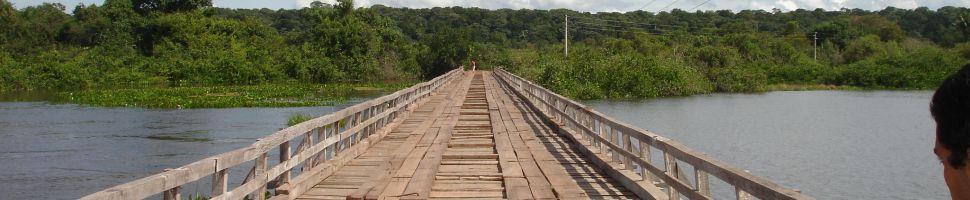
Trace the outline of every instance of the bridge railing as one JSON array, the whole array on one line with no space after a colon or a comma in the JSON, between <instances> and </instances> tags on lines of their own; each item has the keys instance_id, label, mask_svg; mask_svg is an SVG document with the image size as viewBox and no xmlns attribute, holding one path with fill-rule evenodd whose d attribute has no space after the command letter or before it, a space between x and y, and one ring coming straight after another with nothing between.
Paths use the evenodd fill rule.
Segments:
<instances>
[{"instance_id":1,"label":"bridge railing","mask_svg":"<svg viewBox=\"0 0 970 200\"><path fill-rule=\"evenodd\" d=\"M552 122L560 125L565 134L588 148L583 148L589 154L598 154L601 168L613 170L614 174L607 171L609 175L618 180L627 188L643 190L633 192L641 196L652 196L656 198L679 199L680 195L692 199L711 199L709 174L734 187L737 199L748 199L752 196L762 199L813 199L794 190L782 187L770 181L714 159L700 152L692 150L682 144L612 118L513 74L499 69L495 73L507 85ZM651 158L651 149L658 149L663 156L662 163L656 165ZM685 163L693 166L693 182L687 177L679 163ZM664 191L654 185L654 179L659 182Z\"/></svg>"},{"instance_id":2,"label":"bridge railing","mask_svg":"<svg viewBox=\"0 0 970 200\"><path fill-rule=\"evenodd\" d=\"M387 134L386 126L393 126L408 114L407 109L420 102L425 100L438 88L463 74L462 69L456 69L427 82L420 83L408 88L337 111L281 130L268 136L259 139L254 143L247 147L203 159L175 169L169 169L163 172L103 190L86 196L80 199L142 199L161 194L166 199L181 199L181 186L198 181L204 177L211 176L211 199L242 199L253 194L254 199L264 199L268 186L276 189L275 199L293 199L309 189L322 177L328 176L361 153L369 146ZM252 162L252 167L241 185L230 189L228 182L228 172L230 168ZM268 166L268 153L275 149L279 149L279 159L276 165ZM299 141L295 152L291 152L291 143L295 140ZM293 170L300 170L298 177L291 177Z\"/></svg>"}]
</instances>

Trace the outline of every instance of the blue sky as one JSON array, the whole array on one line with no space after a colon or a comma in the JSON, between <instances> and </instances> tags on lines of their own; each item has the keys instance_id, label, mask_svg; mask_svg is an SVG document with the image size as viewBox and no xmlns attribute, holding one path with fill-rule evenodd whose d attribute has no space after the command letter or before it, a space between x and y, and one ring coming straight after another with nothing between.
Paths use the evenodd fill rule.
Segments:
<instances>
[{"instance_id":1,"label":"blue sky","mask_svg":"<svg viewBox=\"0 0 970 200\"><path fill-rule=\"evenodd\" d=\"M745 0L646 0L357 0L356 5L368 7L377 4L381 4L393 7L403 7L420 8L458 6L467 7L478 7L492 9L506 8L521 9L542 9L565 8L582 11L593 12L623 12L637 10L655 11L677 9L690 10L696 6L696 10L721 10L725 9L734 10L757 9L770 10L774 8L785 10L822 8L828 10L837 10L841 8L860 8L870 10L879 10L889 6L904 8L928 7L934 9L945 6L970 7L970 0ZM251 8L290 9L308 6L313 0L213 0L216 7L243 8ZM63 4L70 10L80 3L89 4L100 4L104 0L9 0L18 8L40 4L44 2L55 2ZM326 3L332 3L334 0L322 0Z\"/></svg>"}]
</instances>

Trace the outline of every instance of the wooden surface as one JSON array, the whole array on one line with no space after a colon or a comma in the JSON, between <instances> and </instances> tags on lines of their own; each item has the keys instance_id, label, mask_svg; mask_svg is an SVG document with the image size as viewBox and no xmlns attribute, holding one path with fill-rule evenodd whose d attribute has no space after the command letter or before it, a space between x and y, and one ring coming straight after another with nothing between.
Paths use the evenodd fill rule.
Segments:
<instances>
[{"instance_id":1,"label":"wooden surface","mask_svg":"<svg viewBox=\"0 0 970 200\"><path fill-rule=\"evenodd\" d=\"M182 185L211 175L213 199L262 198L263 191L273 191L270 199L605 199L710 199L709 174L735 187L739 200L752 196L762 199L812 199L799 193L720 162L671 140L613 119L507 72L465 72L458 69L427 82L335 112L282 130L259 140L252 145L92 194L81 199L140 199L160 194L168 199L179 199ZM236 187L228 186L226 169L249 161L255 161L243 184ZM281 151L277 164L269 166L267 152L275 150ZM651 149L659 150L664 162L654 163L651 159ZM693 179L682 172L693 168ZM291 178L292 170L299 170L299 175Z\"/></svg>"},{"instance_id":2,"label":"wooden surface","mask_svg":"<svg viewBox=\"0 0 970 200\"><path fill-rule=\"evenodd\" d=\"M418 107L412 115L366 152L319 182L298 199L454 199L458 198L481 199L640 199L628 190L592 165L575 148L573 143L559 136L518 98L501 86L490 72L473 72L432 97L430 101Z\"/></svg>"},{"instance_id":3,"label":"wooden surface","mask_svg":"<svg viewBox=\"0 0 970 200\"><path fill-rule=\"evenodd\" d=\"M798 192L714 159L707 155L690 149L679 143L650 132L611 118L588 107L562 96L522 78L501 70L495 72L505 85L512 89L516 95L526 100L529 107L540 111L542 118L556 124L557 132L582 146L581 150L593 161L596 166L642 197L649 196L658 199L677 199L681 195L690 199L711 199L709 174L736 188L739 200L749 195L762 199L814 199ZM661 150L664 162L658 163L652 162L650 155L650 148ZM695 170L693 183L683 173L687 166L680 166L681 161ZM665 187L664 191L659 191L658 187ZM664 169L658 168L662 165Z\"/></svg>"},{"instance_id":4,"label":"wooden surface","mask_svg":"<svg viewBox=\"0 0 970 200\"><path fill-rule=\"evenodd\" d=\"M327 177L334 169L342 166L351 159L355 158L372 144L377 142L393 127L409 114L409 109L425 101L443 86L447 85L464 73L461 69L456 69L436 78L390 94L363 102L321 117L312 119L258 139L252 144L246 147L207 158L179 167L87 195L80 199L144 199L158 194L178 200L181 186L194 182L207 181L212 185L211 199L240 199L254 193L260 193L270 187L281 194L299 195L307 189L305 181L311 180L315 183L322 177ZM227 185L227 169L247 163L251 166L243 184L236 187ZM273 161L276 165L269 166L267 152L276 149L282 151L295 141L303 145L292 154ZM285 178L296 166L302 166L303 173L296 177ZM300 137L312 132L326 132L326 136L318 135L315 143L313 137ZM321 163L324 157L334 158ZM212 176L211 180L201 180L207 176ZM251 195L261 200L263 195Z\"/></svg>"}]
</instances>

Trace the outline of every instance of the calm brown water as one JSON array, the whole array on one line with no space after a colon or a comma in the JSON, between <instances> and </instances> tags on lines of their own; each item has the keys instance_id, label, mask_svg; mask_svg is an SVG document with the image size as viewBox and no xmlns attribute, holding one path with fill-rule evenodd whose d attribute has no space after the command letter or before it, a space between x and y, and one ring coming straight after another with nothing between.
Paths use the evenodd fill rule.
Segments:
<instances>
[{"instance_id":1,"label":"calm brown water","mask_svg":"<svg viewBox=\"0 0 970 200\"><path fill-rule=\"evenodd\" d=\"M884 91L867 92L843 91L806 91L802 92L772 92L761 94L720 94L630 102L595 101L586 103L601 112L685 144L690 147L785 186L799 189L805 194L821 199L950 199L941 175L942 167L932 153L934 125L928 110L928 103L932 93L927 91L906 92Z\"/></svg>"}]
</instances>

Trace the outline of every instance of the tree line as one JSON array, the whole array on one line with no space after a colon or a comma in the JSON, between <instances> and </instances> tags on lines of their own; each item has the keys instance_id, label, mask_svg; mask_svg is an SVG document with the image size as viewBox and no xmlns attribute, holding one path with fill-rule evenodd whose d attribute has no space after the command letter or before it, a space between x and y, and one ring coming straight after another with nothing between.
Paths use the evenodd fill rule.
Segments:
<instances>
[{"instance_id":1,"label":"tree line","mask_svg":"<svg viewBox=\"0 0 970 200\"><path fill-rule=\"evenodd\" d=\"M499 49L470 55L490 65L500 65L567 96L585 99L610 98L642 98L686 95L715 92L753 92L779 89L818 88L910 89L933 89L944 77L970 61L970 9L957 7L902 9L890 7L877 11L845 9L831 11L798 9L790 12L754 10L733 11L727 10L689 12L677 9L667 12L586 13L564 9L542 10L483 9L454 7L421 9L394 8L379 6L370 7L400 21L398 27L411 38L430 37L443 28L462 27L473 30L469 36L473 44L484 44L480 49ZM570 56L564 56L565 22L569 16Z\"/></svg>"},{"instance_id":2,"label":"tree line","mask_svg":"<svg viewBox=\"0 0 970 200\"><path fill-rule=\"evenodd\" d=\"M396 22L370 9L356 9L351 0L342 0L334 5L316 2L310 7L294 10L235 10L212 7L212 0L107 0L101 5L78 5L69 15L62 4L48 3L16 10L9 1L0 0L0 91L23 90L77 90L107 88L146 88L180 86L247 85L270 83L396 82L432 77L444 70L432 66L456 66L456 61L440 63L439 52L430 50L437 45L468 45L459 43L434 44L437 40L417 41L407 37L395 26Z\"/></svg>"},{"instance_id":3,"label":"tree line","mask_svg":"<svg viewBox=\"0 0 970 200\"><path fill-rule=\"evenodd\" d=\"M351 0L341 0L334 5L316 2L302 9L232 9L212 7L211 0L107 0L101 5L78 5L69 15L63 5L48 3L16 10L7 0L0 0L0 91L45 89L58 90L129 87L161 87L203 85L246 85L283 82L312 83L393 81L427 79L475 59L484 66L502 66L568 95L585 98L636 98L704 93L758 91L777 84L813 84L875 88L930 88L970 58L970 9L956 7L901 9L891 7L874 12L860 9L779 11L747 10L736 12L726 10L689 12L677 9L661 12L590 13L567 10L500 9L496 10L457 7L412 9L378 5L357 9ZM565 16L570 16L570 57L563 57Z\"/></svg>"}]
</instances>

